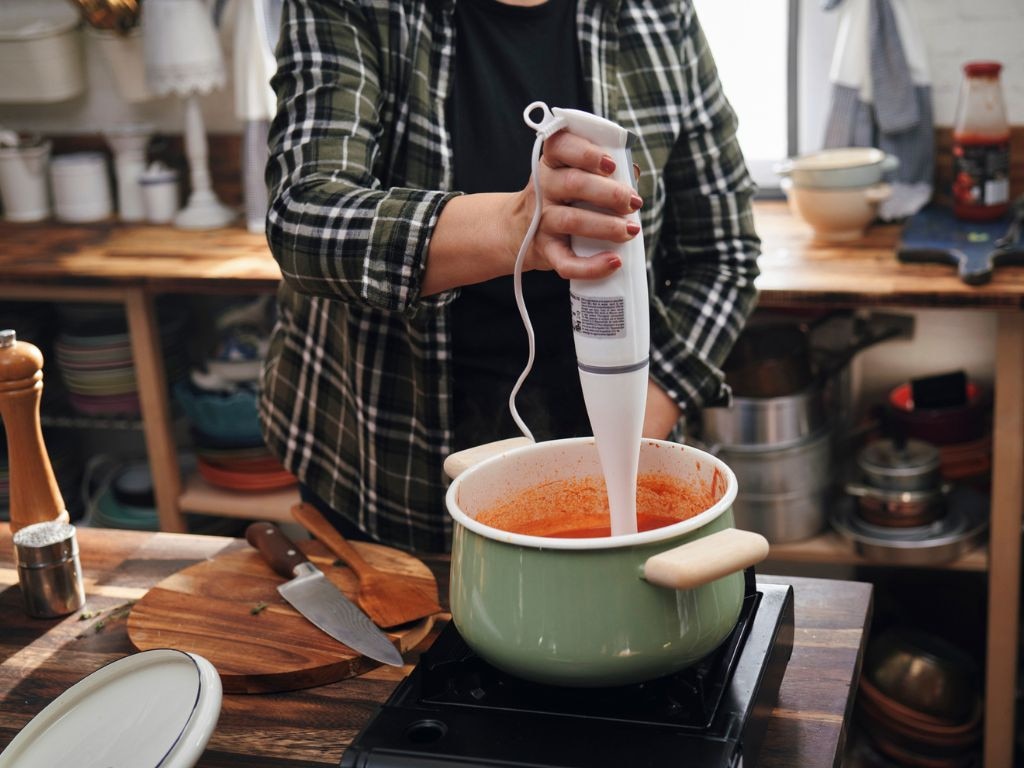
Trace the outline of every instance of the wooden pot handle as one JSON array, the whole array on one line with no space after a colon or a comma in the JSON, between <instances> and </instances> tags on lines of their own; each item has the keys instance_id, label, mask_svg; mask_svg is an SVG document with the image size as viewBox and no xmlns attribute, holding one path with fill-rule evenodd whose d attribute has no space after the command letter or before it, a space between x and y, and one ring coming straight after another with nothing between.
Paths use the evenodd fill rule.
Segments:
<instances>
[{"instance_id":1,"label":"wooden pot handle","mask_svg":"<svg viewBox=\"0 0 1024 768\"><path fill-rule=\"evenodd\" d=\"M513 449L533 444L531 440L523 436L520 436L483 444L462 450L449 455L444 462L444 470L449 479L454 479L461 473L475 465L487 459Z\"/></svg>"},{"instance_id":2,"label":"wooden pot handle","mask_svg":"<svg viewBox=\"0 0 1024 768\"><path fill-rule=\"evenodd\" d=\"M691 589L703 585L734 572L743 570L764 560L769 552L769 543L762 534L734 528L728 528L649 557L643 567L643 578L654 585L674 589Z\"/></svg>"}]
</instances>

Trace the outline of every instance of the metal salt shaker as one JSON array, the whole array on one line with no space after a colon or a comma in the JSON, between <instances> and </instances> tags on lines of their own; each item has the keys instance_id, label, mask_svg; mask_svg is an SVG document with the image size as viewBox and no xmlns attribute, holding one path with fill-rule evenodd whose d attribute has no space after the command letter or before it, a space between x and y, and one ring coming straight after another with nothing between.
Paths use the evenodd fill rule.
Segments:
<instances>
[{"instance_id":1,"label":"metal salt shaker","mask_svg":"<svg viewBox=\"0 0 1024 768\"><path fill-rule=\"evenodd\" d=\"M20 585L27 614L37 618L49 618L67 615L81 608L85 601L84 586L74 525L61 521L55 520L32 524L18 530L13 536Z\"/></svg>"}]
</instances>

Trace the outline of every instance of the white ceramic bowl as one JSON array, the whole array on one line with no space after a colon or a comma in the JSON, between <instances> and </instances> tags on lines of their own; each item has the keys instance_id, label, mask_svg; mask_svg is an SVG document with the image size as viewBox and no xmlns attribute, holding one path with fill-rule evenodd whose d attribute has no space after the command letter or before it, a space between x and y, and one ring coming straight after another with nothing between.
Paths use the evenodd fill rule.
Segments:
<instances>
[{"instance_id":1,"label":"white ceramic bowl","mask_svg":"<svg viewBox=\"0 0 1024 768\"><path fill-rule=\"evenodd\" d=\"M801 187L829 188L847 188L872 186L883 181L885 174L896 169L899 164L898 158L873 147L847 147L826 149L785 160L774 166L775 173Z\"/></svg>"},{"instance_id":2,"label":"white ceramic bowl","mask_svg":"<svg viewBox=\"0 0 1024 768\"><path fill-rule=\"evenodd\" d=\"M891 196L892 190L888 184L882 183L864 187L840 188L831 189L799 186L788 179L782 179L782 185L792 213L811 226L817 239L828 242L848 242L862 237L867 226L876 218L879 204Z\"/></svg>"}]
</instances>

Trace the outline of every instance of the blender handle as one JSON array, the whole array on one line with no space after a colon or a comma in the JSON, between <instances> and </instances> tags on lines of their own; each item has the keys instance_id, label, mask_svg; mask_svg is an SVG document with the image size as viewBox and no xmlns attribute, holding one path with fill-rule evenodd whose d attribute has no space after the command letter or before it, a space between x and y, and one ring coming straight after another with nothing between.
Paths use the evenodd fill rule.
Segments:
<instances>
[{"instance_id":1,"label":"blender handle","mask_svg":"<svg viewBox=\"0 0 1024 768\"><path fill-rule=\"evenodd\" d=\"M762 534L735 528L728 528L684 544L648 558L644 564L642 574L644 579L653 585L678 590L695 588L735 572L744 570L764 560L769 552L769 543Z\"/></svg>"}]
</instances>

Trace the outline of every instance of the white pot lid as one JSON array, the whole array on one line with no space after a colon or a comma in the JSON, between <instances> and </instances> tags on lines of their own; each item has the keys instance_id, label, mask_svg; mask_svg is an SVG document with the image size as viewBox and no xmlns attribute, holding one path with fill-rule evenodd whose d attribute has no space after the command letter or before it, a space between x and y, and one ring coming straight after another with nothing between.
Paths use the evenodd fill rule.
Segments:
<instances>
[{"instance_id":1,"label":"white pot lid","mask_svg":"<svg viewBox=\"0 0 1024 768\"><path fill-rule=\"evenodd\" d=\"M192 768L201 756L219 718L222 695L221 681L213 665L201 656L172 649L158 649L137 653L106 665L69 688L28 723L0 755L0 768L73 765L77 768Z\"/></svg>"},{"instance_id":2,"label":"white pot lid","mask_svg":"<svg viewBox=\"0 0 1024 768\"><path fill-rule=\"evenodd\" d=\"M0 6L0 41L17 41L51 36L65 32L77 26L81 22L78 12L68 4L40 3L36 0L5 0Z\"/></svg>"}]
</instances>

